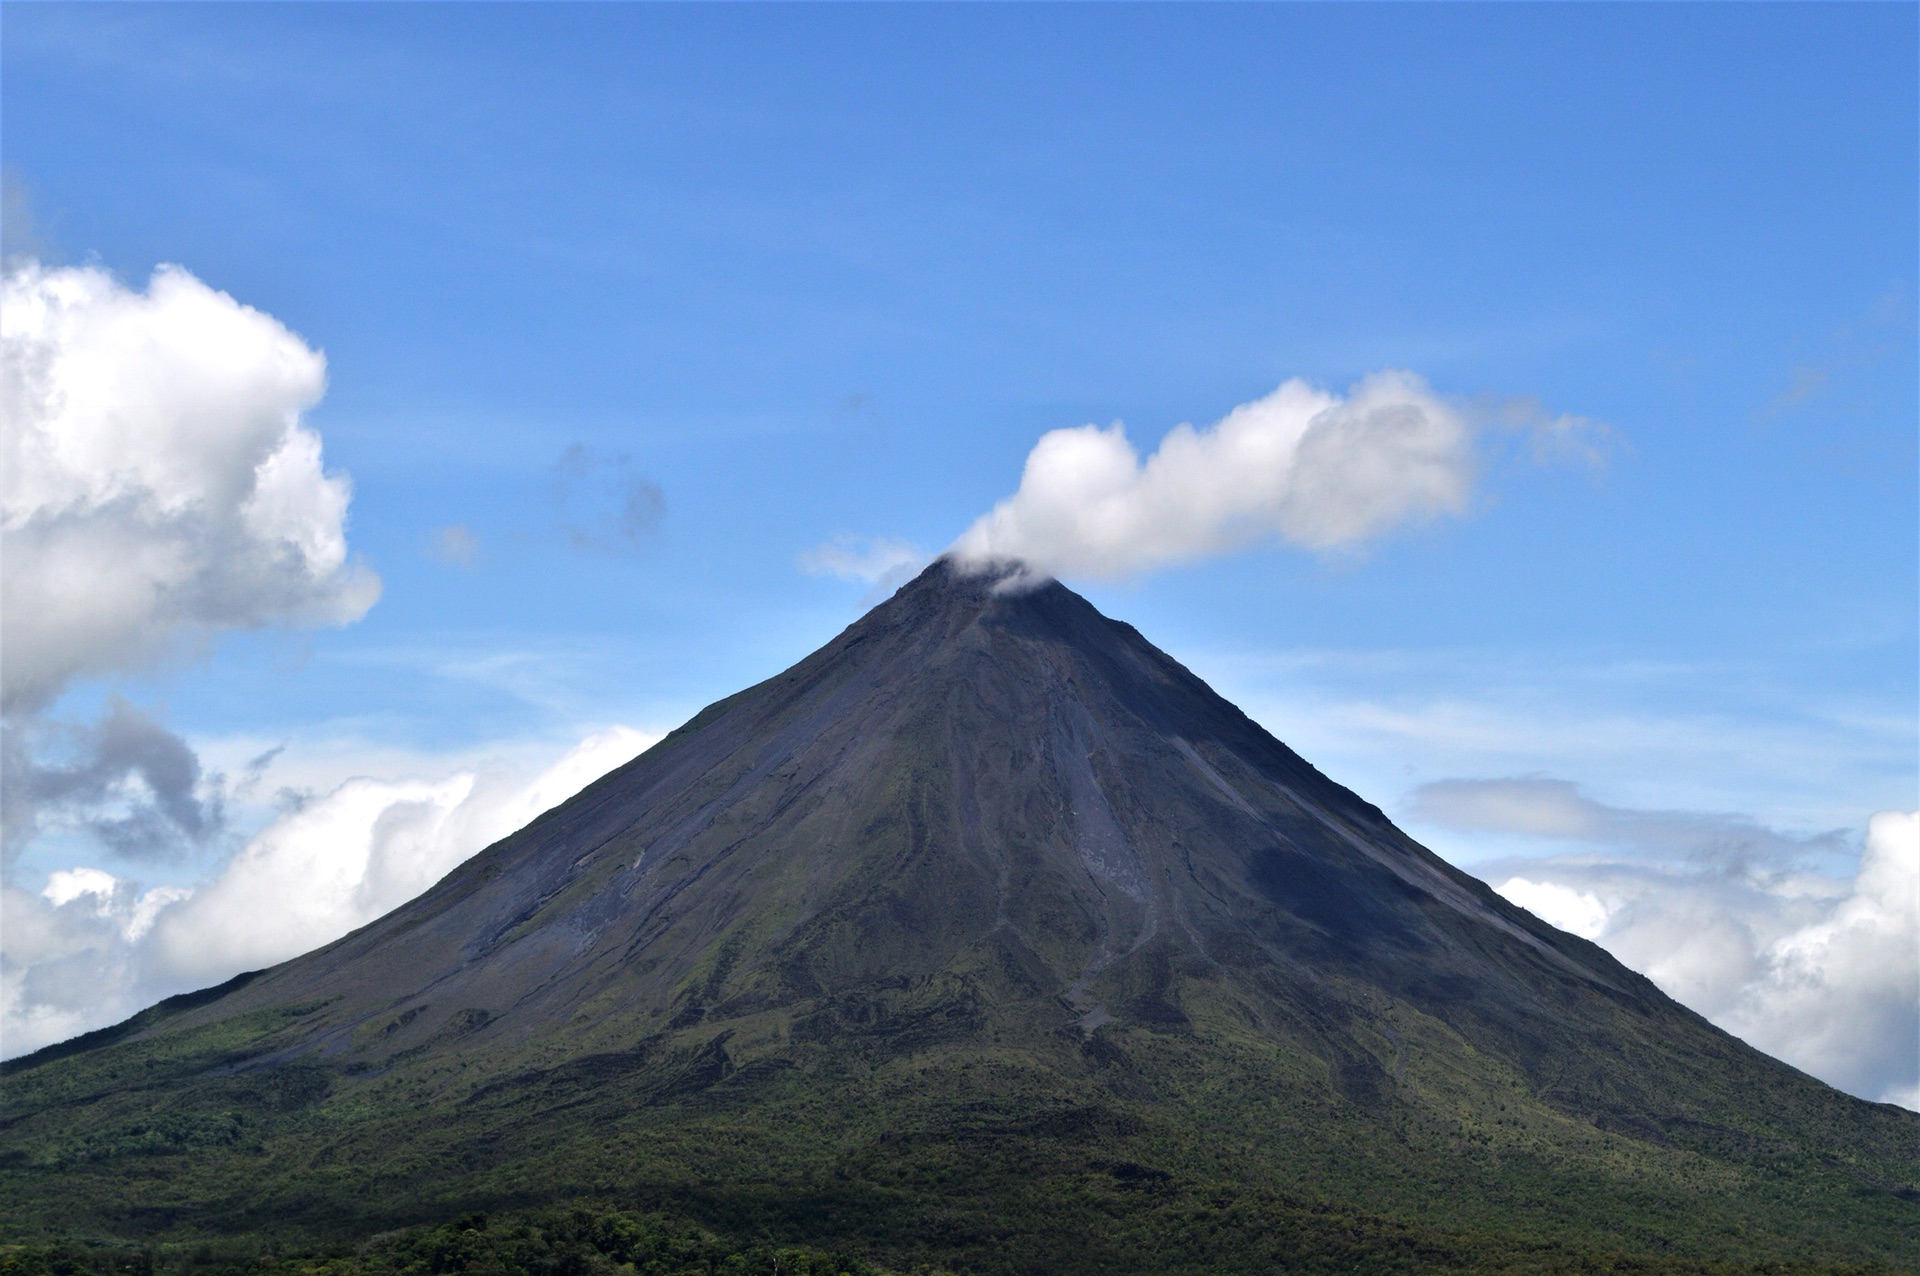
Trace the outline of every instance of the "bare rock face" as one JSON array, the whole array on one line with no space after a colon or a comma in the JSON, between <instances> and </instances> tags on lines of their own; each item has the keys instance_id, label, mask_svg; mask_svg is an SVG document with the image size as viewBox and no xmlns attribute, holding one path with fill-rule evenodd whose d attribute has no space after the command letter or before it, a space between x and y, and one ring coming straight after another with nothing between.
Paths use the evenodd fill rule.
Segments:
<instances>
[{"instance_id":1,"label":"bare rock face","mask_svg":"<svg viewBox=\"0 0 1920 1276\"><path fill-rule=\"evenodd\" d=\"M1019 1134L1033 1165L1116 1163L1151 1177L1289 1184L1391 1213L1569 1229L1643 1216L1636 1192L1703 1193L1666 1223L1620 1223L1629 1242L1753 1229L1755 1253L1834 1253L1795 1239L1855 1226L1862 1258L1911 1221L1920 1120L1840 1095L1724 1035L1589 943L1553 929L1414 843L1373 806L1326 778L1160 650L1056 582L1028 588L941 562L789 671L710 707L653 749L468 862L418 899L322 950L11 1065L0 1169L49 1218L64 1193L58 1148L94 1137L103 1111L202 1110L246 1079L274 1112L326 1113L337 1146L397 1147L438 1167L430 1205L504 1194L504 1164L561 1166L529 1200L661 1181L647 1140L672 1142L678 1169L708 1184L851 1175L905 1135L976 1148L982 1123ZM262 1148L281 1148L284 1212L307 1218L354 1194L353 1218L380 1220L374 1172L302 1159L314 1127L261 1116ZM85 1076L144 1069L147 1096L87 1106ZM751 1151L721 1154L686 1132L752 1128Z\"/></svg>"}]
</instances>

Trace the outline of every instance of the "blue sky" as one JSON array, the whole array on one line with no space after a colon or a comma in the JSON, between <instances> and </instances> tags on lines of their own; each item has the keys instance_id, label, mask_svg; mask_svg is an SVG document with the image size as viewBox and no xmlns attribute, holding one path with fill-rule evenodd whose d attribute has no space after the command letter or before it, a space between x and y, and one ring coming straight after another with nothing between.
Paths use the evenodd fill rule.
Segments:
<instances>
[{"instance_id":1,"label":"blue sky","mask_svg":"<svg viewBox=\"0 0 1920 1276\"><path fill-rule=\"evenodd\" d=\"M384 582L379 603L344 627L271 624L67 687L40 720L84 724L123 694L227 775L226 834L169 857L113 855L72 818L14 850L21 890L82 862L144 885L195 886L284 808L237 792L246 758L283 745L265 784L321 792L348 776L437 776L509 756L528 767L615 723L653 734L801 657L855 617L870 585L800 571L801 555L843 533L939 550L1018 486L1027 453L1047 430L1121 420L1143 452L1180 421L1204 426L1295 376L1338 393L1379 369L1411 369L1448 401L1482 410L1523 398L1606 426L1605 465L1538 464L1521 435L1485 431L1468 510L1326 557L1277 541L1126 580L1067 580L1188 663L1291 743L1461 864L1647 862L1644 848L1458 813L1422 785L1523 780L1569 784L1602 808L1708 818L1786 848L1780 860L1844 883L1873 813L1916 806L1916 243L1916 18L1912 6L7 6L1 98L11 254L106 270L136 292L166 262L272 317L326 357L327 393L303 418L353 485L347 544ZM1662 868L1698 885L1698 847ZM619 503L636 490L658 500L624 524Z\"/></svg>"}]
</instances>

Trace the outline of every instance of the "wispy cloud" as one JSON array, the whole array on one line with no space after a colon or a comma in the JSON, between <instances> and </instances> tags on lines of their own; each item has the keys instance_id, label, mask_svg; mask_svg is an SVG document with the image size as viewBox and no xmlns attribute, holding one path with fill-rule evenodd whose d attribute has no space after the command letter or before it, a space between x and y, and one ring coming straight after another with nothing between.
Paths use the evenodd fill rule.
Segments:
<instances>
[{"instance_id":1,"label":"wispy cloud","mask_svg":"<svg viewBox=\"0 0 1920 1276\"><path fill-rule=\"evenodd\" d=\"M403 677L424 685L439 684L444 694L473 702L495 698L518 707L528 720L569 723L590 720L607 709L605 687L629 683L635 663L649 658L644 643L624 636L577 634L532 646L504 646L496 633L445 632L423 641L332 650L321 656L344 676ZM378 707L370 706L360 718L335 717L328 720L354 733L360 730L354 723L391 722ZM629 687L625 690L641 700L644 708L655 703L642 689Z\"/></svg>"},{"instance_id":2,"label":"wispy cloud","mask_svg":"<svg viewBox=\"0 0 1920 1276\"><path fill-rule=\"evenodd\" d=\"M1401 804L1411 819L1468 833L1493 832L1544 840L1605 847L1613 852L1717 863L1729 869L1777 867L1805 860L1811 852L1832 852L1843 843L1841 830L1798 837L1778 832L1746 816L1673 810L1639 810L1609 805L1590 798L1574 782L1539 776L1495 779L1445 779L1417 786Z\"/></svg>"},{"instance_id":3,"label":"wispy cloud","mask_svg":"<svg viewBox=\"0 0 1920 1276\"><path fill-rule=\"evenodd\" d=\"M436 561L470 571L477 565L480 551L479 538L468 525L455 524L439 528L433 534L429 543L428 552Z\"/></svg>"},{"instance_id":4,"label":"wispy cloud","mask_svg":"<svg viewBox=\"0 0 1920 1276\"><path fill-rule=\"evenodd\" d=\"M879 601L915 575L931 561L932 555L921 546L901 539L840 533L824 543L801 552L797 560L799 568L807 574L860 582L869 587L862 603Z\"/></svg>"},{"instance_id":5,"label":"wispy cloud","mask_svg":"<svg viewBox=\"0 0 1920 1276\"><path fill-rule=\"evenodd\" d=\"M1489 428L1523 441L1536 464L1577 464L1597 472L1605 470L1624 445L1618 432L1605 422L1577 414L1550 412L1538 399L1531 396L1480 399L1471 406L1470 416L1483 430Z\"/></svg>"},{"instance_id":6,"label":"wispy cloud","mask_svg":"<svg viewBox=\"0 0 1920 1276\"><path fill-rule=\"evenodd\" d=\"M0 166L0 262L8 267L27 260L48 261L53 255L33 209L31 196L26 179L18 169L11 165Z\"/></svg>"},{"instance_id":7,"label":"wispy cloud","mask_svg":"<svg viewBox=\"0 0 1920 1276\"><path fill-rule=\"evenodd\" d=\"M1831 376L1826 369L1813 365L1803 364L1792 369L1787 387L1769 401L1762 411L1762 417L1774 417L1812 398L1828 384Z\"/></svg>"},{"instance_id":8,"label":"wispy cloud","mask_svg":"<svg viewBox=\"0 0 1920 1276\"><path fill-rule=\"evenodd\" d=\"M1740 811L1771 827L1811 830L1857 825L1867 812L1911 803L1919 724L1912 713L1800 685L1769 669L1736 662L1654 662L1507 650L1226 652L1202 649L1174 653L1281 738L1338 779L1378 801L1452 776L1573 775L1623 807ZM1464 864L1487 856L1489 838L1429 827L1435 849Z\"/></svg>"},{"instance_id":9,"label":"wispy cloud","mask_svg":"<svg viewBox=\"0 0 1920 1276\"><path fill-rule=\"evenodd\" d=\"M660 486L638 474L627 454L601 454L579 442L566 447L553 470L553 494L563 534L574 549L596 553L626 555L639 553L658 532L666 514L666 498Z\"/></svg>"},{"instance_id":10,"label":"wispy cloud","mask_svg":"<svg viewBox=\"0 0 1920 1276\"><path fill-rule=\"evenodd\" d=\"M1876 297L1858 316L1834 327L1820 338L1807 343L1807 356L1784 372L1784 387L1769 397L1756 412L1756 421L1764 423L1794 414L1818 400L1825 402L1854 386L1863 372L1911 352L1913 321L1911 297L1899 291Z\"/></svg>"}]
</instances>

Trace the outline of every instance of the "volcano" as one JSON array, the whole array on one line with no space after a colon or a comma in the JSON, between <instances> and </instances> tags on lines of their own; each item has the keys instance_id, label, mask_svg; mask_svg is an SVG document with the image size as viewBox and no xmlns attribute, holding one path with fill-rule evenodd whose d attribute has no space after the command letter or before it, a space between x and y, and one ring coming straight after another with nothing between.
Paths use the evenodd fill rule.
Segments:
<instances>
[{"instance_id":1,"label":"volcano","mask_svg":"<svg viewBox=\"0 0 1920 1276\"><path fill-rule=\"evenodd\" d=\"M1920 1225L1920 1116L1845 1096L1718 1031L1592 944L1552 928L1412 841L1372 805L1328 779L1167 655L1066 588L940 562L791 670L709 707L657 746L464 864L422 896L327 947L8 1065L0 1113L0 1188L24 1233L352 1235L467 1210L585 1201L683 1212L719 1227L851 1244L882 1261L973 1271L1273 1271L1312 1249L1324 1224L1373 1237L1365 1254L1517 1253L1521 1270L1599 1255L1914 1264Z\"/></svg>"}]
</instances>

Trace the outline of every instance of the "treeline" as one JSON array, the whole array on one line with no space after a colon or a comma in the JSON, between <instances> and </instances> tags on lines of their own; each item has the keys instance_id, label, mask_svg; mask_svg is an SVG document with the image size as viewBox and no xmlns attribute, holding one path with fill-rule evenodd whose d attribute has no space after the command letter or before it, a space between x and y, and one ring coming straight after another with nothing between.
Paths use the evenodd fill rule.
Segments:
<instances>
[{"instance_id":1,"label":"treeline","mask_svg":"<svg viewBox=\"0 0 1920 1276\"><path fill-rule=\"evenodd\" d=\"M483 1214L470 1214L450 1223L381 1234L346 1252L275 1254L268 1246L221 1242L156 1245L139 1249L79 1243L0 1246L0 1276L626 1276L888 1276L884 1270L850 1255L804 1246L731 1243L689 1222L656 1216L576 1209L494 1220Z\"/></svg>"},{"instance_id":2,"label":"treeline","mask_svg":"<svg viewBox=\"0 0 1920 1276\"><path fill-rule=\"evenodd\" d=\"M382 1233L353 1246L284 1253L260 1239L165 1243L139 1247L84 1242L0 1245L0 1276L954 1276L954 1272L1055 1271L1076 1267L1025 1248L1019 1238L962 1259L952 1267L920 1263L886 1268L853 1253L814 1246L728 1240L693 1222L665 1215L577 1208L495 1218L473 1213L443 1224ZM1462 1276L1577 1273L1587 1276L1808 1276L1812 1273L1896 1276L1897 1268L1788 1263L1749 1264L1680 1257L1609 1253L1555 1245L1417 1231L1324 1207L1311 1211L1314 1226L1290 1210L1255 1220L1240 1211L1175 1208L1158 1216L1153 1227L1131 1229L1132 1261L1117 1265L1129 1271L1301 1273L1454 1273ZM1092 1229L1083 1238L1092 1254L1118 1240Z\"/></svg>"}]
</instances>

